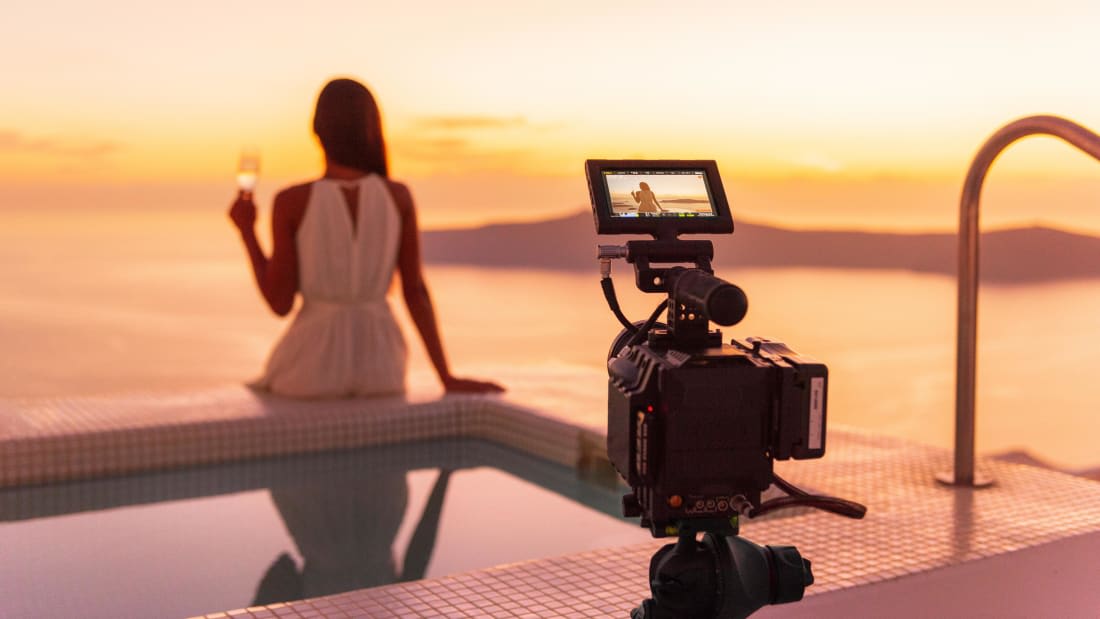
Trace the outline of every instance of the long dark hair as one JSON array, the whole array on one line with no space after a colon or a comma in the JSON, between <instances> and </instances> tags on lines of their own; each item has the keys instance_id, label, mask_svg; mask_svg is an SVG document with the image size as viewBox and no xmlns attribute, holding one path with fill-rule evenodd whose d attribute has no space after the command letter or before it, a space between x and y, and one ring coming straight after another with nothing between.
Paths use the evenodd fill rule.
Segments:
<instances>
[{"instance_id":1,"label":"long dark hair","mask_svg":"<svg viewBox=\"0 0 1100 619\"><path fill-rule=\"evenodd\" d=\"M312 128L320 141L327 158L333 162L369 173L375 173L388 178L388 165L379 109L370 91L362 84L354 80L341 78L333 80L326 84L318 96Z\"/></svg>"}]
</instances>

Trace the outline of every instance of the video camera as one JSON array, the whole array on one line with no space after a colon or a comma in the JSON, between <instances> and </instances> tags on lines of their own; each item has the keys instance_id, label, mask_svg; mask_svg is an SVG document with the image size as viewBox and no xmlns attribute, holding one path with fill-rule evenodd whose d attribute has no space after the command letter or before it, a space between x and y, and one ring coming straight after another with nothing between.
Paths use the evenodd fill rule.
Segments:
<instances>
[{"instance_id":1,"label":"video camera","mask_svg":"<svg viewBox=\"0 0 1100 619\"><path fill-rule=\"evenodd\" d=\"M586 172L598 234L649 234L653 239L599 246L602 284L609 306L624 328L609 350L607 449L610 461L632 490L623 500L624 516L639 517L654 537L677 536L680 541L657 552L651 565L653 597L636 610L633 617L744 617L765 604L797 601L813 580L809 565L794 547L759 546L737 537L740 515L756 516L780 507L806 504L861 518L863 507L840 499L809 495L775 476L773 460L820 458L824 455L828 372L826 366L776 341L757 337L723 343L721 331L709 329L710 321L725 326L738 324L748 311L748 300L740 288L713 275L713 244L708 240L680 240L678 235L733 233L733 221L715 161L587 160ZM621 312L610 276L613 259L624 259L633 265L639 290L667 295L646 322L631 322ZM682 584L699 576L683 567L704 560L708 556L712 568L723 575L716 599L685 601ZM791 495L762 502L761 494L774 484ZM702 545L695 538L705 532Z\"/></svg>"}]
</instances>

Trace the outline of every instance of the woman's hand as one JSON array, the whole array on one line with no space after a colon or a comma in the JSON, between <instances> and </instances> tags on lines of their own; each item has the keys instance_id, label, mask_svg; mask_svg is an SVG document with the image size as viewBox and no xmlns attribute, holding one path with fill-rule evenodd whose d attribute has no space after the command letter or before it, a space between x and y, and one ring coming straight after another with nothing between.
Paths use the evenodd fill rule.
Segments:
<instances>
[{"instance_id":1,"label":"woman's hand","mask_svg":"<svg viewBox=\"0 0 1100 619\"><path fill-rule=\"evenodd\" d=\"M470 379L459 378L451 376L443 380L443 385L447 393L500 393L504 391L504 388L493 382Z\"/></svg>"},{"instance_id":2,"label":"woman's hand","mask_svg":"<svg viewBox=\"0 0 1100 619\"><path fill-rule=\"evenodd\" d=\"M245 194L243 191L238 193L236 200L229 209L228 216L241 232L250 231L254 229L257 214L257 210L250 194Z\"/></svg>"}]
</instances>

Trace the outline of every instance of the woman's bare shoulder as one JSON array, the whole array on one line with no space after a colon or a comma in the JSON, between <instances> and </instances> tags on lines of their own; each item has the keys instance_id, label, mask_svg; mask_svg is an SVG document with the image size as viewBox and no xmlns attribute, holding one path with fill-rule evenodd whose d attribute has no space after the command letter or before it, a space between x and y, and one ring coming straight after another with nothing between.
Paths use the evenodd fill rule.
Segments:
<instances>
[{"instance_id":1,"label":"woman's bare shoulder","mask_svg":"<svg viewBox=\"0 0 1100 619\"><path fill-rule=\"evenodd\" d=\"M275 222L283 222L295 229L303 218L309 199L312 186L312 182L306 182L289 186L282 189L275 196L273 207L273 215Z\"/></svg>"},{"instance_id":2,"label":"woman's bare shoulder","mask_svg":"<svg viewBox=\"0 0 1100 619\"><path fill-rule=\"evenodd\" d=\"M305 182L286 187L282 189L275 195L275 205L284 204L288 206L299 204L304 207L308 200L312 186L312 182Z\"/></svg>"},{"instance_id":3,"label":"woman's bare shoulder","mask_svg":"<svg viewBox=\"0 0 1100 619\"><path fill-rule=\"evenodd\" d=\"M387 185L399 210L403 212L414 210L414 204L411 192L406 184L392 179L386 179Z\"/></svg>"}]
</instances>

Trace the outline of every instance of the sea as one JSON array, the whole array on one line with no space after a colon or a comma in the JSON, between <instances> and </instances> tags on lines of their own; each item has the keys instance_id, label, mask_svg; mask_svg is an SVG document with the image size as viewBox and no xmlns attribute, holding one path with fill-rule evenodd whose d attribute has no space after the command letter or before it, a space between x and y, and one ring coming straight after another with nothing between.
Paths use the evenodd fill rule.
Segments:
<instances>
[{"instance_id":1,"label":"sea","mask_svg":"<svg viewBox=\"0 0 1100 619\"><path fill-rule=\"evenodd\" d=\"M90 212L72 209L6 211L0 236L0 399L16 399L197 390L247 381L259 375L268 352L289 321L273 316L260 298L235 231L222 211L122 209ZM762 336L780 340L829 366L828 423L855 427L949 448L953 440L956 286L952 277L900 271L800 268L745 268L718 273L746 290L751 305L743 323L723 329L726 337ZM1021 450L1061 468L1082 469L1100 467L1100 408L1092 394L1100 369L1100 280L1069 280L1027 285L983 284L980 294L978 381L978 452L993 453ZM589 376L598 403L608 347L621 328L605 306L595 262L587 272L429 264L425 268L448 356L456 373L497 380L551 383L571 374ZM409 340L411 380L421 385L433 385L432 370L394 287L390 295ZM622 265L614 272L624 311L635 320L647 316L660 299L635 290L631 272ZM603 414L589 403L581 411L565 406L560 413L590 422Z\"/></svg>"}]
</instances>

